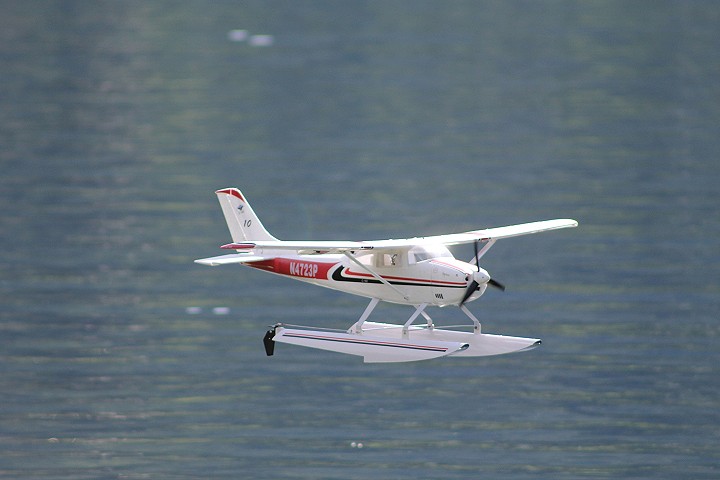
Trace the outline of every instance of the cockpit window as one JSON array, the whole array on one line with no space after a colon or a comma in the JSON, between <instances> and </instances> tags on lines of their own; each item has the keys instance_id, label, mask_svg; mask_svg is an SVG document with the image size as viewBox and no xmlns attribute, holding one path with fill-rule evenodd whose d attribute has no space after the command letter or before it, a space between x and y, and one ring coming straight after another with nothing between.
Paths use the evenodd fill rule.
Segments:
<instances>
[{"instance_id":1,"label":"cockpit window","mask_svg":"<svg viewBox=\"0 0 720 480\"><path fill-rule=\"evenodd\" d=\"M420 246L412 248L409 252L409 259L410 263L415 263L435 258L446 257L452 257L451 253L445 246Z\"/></svg>"}]
</instances>

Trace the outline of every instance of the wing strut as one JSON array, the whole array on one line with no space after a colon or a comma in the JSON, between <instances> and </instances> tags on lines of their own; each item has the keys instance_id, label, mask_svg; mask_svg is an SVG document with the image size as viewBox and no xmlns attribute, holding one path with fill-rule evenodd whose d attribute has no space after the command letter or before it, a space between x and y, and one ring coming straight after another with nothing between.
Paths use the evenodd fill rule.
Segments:
<instances>
[{"instance_id":1,"label":"wing strut","mask_svg":"<svg viewBox=\"0 0 720 480\"><path fill-rule=\"evenodd\" d=\"M370 268L359 261L353 254L345 250L344 255L347 257L354 263L369 273L378 280L389 287L401 296L405 300L410 299L398 289Z\"/></svg>"},{"instance_id":2,"label":"wing strut","mask_svg":"<svg viewBox=\"0 0 720 480\"><path fill-rule=\"evenodd\" d=\"M479 264L479 259L483 257L492 246L493 246L497 239L491 239L487 241L487 243L479 250L481 251L476 251L475 257L472 259L471 263L475 264ZM477 249L477 240L475 243Z\"/></svg>"}]
</instances>

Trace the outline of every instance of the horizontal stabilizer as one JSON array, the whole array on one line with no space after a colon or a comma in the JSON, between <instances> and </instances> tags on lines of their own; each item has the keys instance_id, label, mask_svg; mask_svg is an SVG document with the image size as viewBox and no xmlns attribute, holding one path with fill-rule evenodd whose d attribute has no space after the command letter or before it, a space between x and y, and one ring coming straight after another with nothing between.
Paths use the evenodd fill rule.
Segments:
<instances>
[{"instance_id":1,"label":"horizontal stabilizer","mask_svg":"<svg viewBox=\"0 0 720 480\"><path fill-rule=\"evenodd\" d=\"M210 266L214 266L238 263L246 263L264 260L268 257L259 256L248 254L230 254L200 259L195 260L195 263Z\"/></svg>"},{"instance_id":2,"label":"horizontal stabilizer","mask_svg":"<svg viewBox=\"0 0 720 480\"><path fill-rule=\"evenodd\" d=\"M319 254L352 252L356 251L373 249L374 247L364 242L342 241L278 241L233 242L229 244L223 245L219 248L243 251L248 251L257 248L268 251L273 250L293 251L302 254Z\"/></svg>"},{"instance_id":3,"label":"horizontal stabilizer","mask_svg":"<svg viewBox=\"0 0 720 480\"><path fill-rule=\"evenodd\" d=\"M363 356L365 363L398 362L405 362L437 358L459 352L467 348L467 344L455 341L440 341L415 338L404 339L363 334L293 329L278 327L273 341L303 346L353 355Z\"/></svg>"}]
</instances>

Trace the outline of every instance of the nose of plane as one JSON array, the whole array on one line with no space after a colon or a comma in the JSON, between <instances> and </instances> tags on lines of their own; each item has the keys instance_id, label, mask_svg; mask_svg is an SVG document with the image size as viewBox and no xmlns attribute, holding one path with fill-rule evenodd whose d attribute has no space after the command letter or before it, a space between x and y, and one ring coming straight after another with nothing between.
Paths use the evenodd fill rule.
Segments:
<instances>
[{"instance_id":1,"label":"nose of plane","mask_svg":"<svg viewBox=\"0 0 720 480\"><path fill-rule=\"evenodd\" d=\"M477 271L473 273L473 277L474 281L481 285L485 284L489 282L491 278L488 272L482 268L479 268L478 271Z\"/></svg>"}]
</instances>

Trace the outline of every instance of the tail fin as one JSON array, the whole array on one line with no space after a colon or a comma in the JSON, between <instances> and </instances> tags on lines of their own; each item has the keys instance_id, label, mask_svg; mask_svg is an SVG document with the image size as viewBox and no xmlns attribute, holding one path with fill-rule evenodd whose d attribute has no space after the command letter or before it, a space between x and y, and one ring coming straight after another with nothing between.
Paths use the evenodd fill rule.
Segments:
<instances>
[{"instance_id":1,"label":"tail fin","mask_svg":"<svg viewBox=\"0 0 720 480\"><path fill-rule=\"evenodd\" d=\"M260 240L269 240L273 241L278 240L266 230L253 210L238 188L226 188L215 192L218 197L221 206L229 229L232 237L233 242L238 242Z\"/></svg>"}]
</instances>

